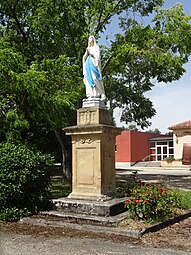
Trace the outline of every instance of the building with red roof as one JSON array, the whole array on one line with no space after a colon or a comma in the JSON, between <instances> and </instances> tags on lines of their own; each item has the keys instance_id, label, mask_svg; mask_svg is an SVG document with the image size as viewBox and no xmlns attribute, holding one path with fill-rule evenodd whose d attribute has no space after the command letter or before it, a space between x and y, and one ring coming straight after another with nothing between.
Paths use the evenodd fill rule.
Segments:
<instances>
[{"instance_id":1,"label":"building with red roof","mask_svg":"<svg viewBox=\"0 0 191 255\"><path fill-rule=\"evenodd\" d=\"M191 120L188 120L171 126L167 129L173 130L173 134L174 152L174 158L177 159L182 159L182 164L185 165L190 165L191 163Z\"/></svg>"},{"instance_id":2,"label":"building with red roof","mask_svg":"<svg viewBox=\"0 0 191 255\"><path fill-rule=\"evenodd\" d=\"M186 121L173 125L169 127L168 128L168 129L172 130L176 130L180 129L178 130L183 129L191 129L191 120L187 120L189 121Z\"/></svg>"}]
</instances>

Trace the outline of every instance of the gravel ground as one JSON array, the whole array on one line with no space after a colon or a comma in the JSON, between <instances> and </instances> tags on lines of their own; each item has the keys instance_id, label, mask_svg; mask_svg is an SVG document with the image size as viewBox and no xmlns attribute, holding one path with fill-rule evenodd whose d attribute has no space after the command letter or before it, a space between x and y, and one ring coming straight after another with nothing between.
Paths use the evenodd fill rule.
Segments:
<instances>
[{"instance_id":1,"label":"gravel ground","mask_svg":"<svg viewBox=\"0 0 191 255\"><path fill-rule=\"evenodd\" d=\"M166 249L170 249L174 251L174 253L168 253L166 250L165 253L155 253L158 254L191 254L191 218L187 219L164 229L158 231L154 233L150 233L138 238L129 237L120 235L101 233L97 233L78 230L60 227L39 226L20 223L0 223L0 235L1 245L3 248L3 244L9 245L10 240L14 241L14 243L29 243L27 247L31 247L35 246L35 240L41 243L37 245L40 245L45 242L49 244L52 243L53 247L50 244L50 252L55 246L56 242L61 242L58 240L65 239L71 239L76 240L80 239L82 242L88 239L94 240L94 242L111 243L115 243L118 245L115 247L123 247L126 243L138 251L140 248L152 250L154 252L150 253L145 252L140 254L155 254L154 251L155 248ZM124 253L124 249L115 253L101 253L97 252L93 253L87 253L88 254L139 254L134 251L134 253ZM16 251L12 253L10 251L7 253L0 253L2 255L21 254ZM72 254L72 253L58 253L59 254ZM44 254L41 249L41 253L38 255ZM43 247L39 246L39 250ZM87 254L85 253L79 253L79 254ZM25 253L24 255L28 254L29 253ZM73 253L74 254L78 254L78 253Z\"/></svg>"}]
</instances>

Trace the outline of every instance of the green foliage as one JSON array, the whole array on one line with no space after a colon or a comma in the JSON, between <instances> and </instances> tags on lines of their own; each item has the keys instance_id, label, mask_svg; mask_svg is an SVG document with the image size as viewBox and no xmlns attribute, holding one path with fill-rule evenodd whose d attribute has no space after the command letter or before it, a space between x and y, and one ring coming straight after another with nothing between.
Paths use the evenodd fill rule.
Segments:
<instances>
[{"instance_id":1,"label":"green foliage","mask_svg":"<svg viewBox=\"0 0 191 255\"><path fill-rule=\"evenodd\" d=\"M131 215L135 219L139 219L152 222L153 221L159 221L164 220L174 215L176 209L181 206L181 200L179 195L174 191L169 189L161 182L154 184L146 184L141 181L136 185L135 185L131 192L131 197L125 201L125 206Z\"/></svg>"},{"instance_id":2,"label":"green foliage","mask_svg":"<svg viewBox=\"0 0 191 255\"><path fill-rule=\"evenodd\" d=\"M125 128L126 130L139 131L140 131L137 127L136 125L132 124L129 125L129 126Z\"/></svg>"},{"instance_id":3,"label":"green foliage","mask_svg":"<svg viewBox=\"0 0 191 255\"><path fill-rule=\"evenodd\" d=\"M26 66L23 58L21 54L17 52L12 49L9 43L5 43L0 37L0 126L1 136L5 136L8 141L15 140L20 140L22 133L29 129L29 123L22 111L20 105L23 102L17 91L18 86L14 78L15 75L21 72L25 72L27 67Z\"/></svg>"},{"instance_id":4,"label":"green foliage","mask_svg":"<svg viewBox=\"0 0 191 255\"><path fill-rule=\"evenodd\" d=\"M104 1L98 0L75 0L71 1L39 0L1 0L0 10L0 140L12 140L29 141L40 147L38 140L45 142L49 136L55 133L60 133L63 127L76 124L76 109L80 107L82 100L85 96L85 88L82 81L82 57L86 49L88 35L93 34L98 39L102 33L106 33L111 22L116 21L121 30L121 34L115 34L107 47L102 45L102 71L106 93L112 111L117 106L122 108L122 116L121 120L127 123L136 122L137 126L144 128L150 125L149 119L153 117L156 112L151 101L145 96L146 92L151 90L155 82L171 82L180 78L185 71L183 65L187 62L191 52L191 30L190 17L185 15L182 5L177 4L171 8L164 10L159 9L165 1L161 0L128 0L124 1L108 0ZM151 23L146 25L138 21L138 16L144 17L155 11L156 15ZM62 143L61 146L63 156L66 149Z\"/></svg>"},{"instance_id":5,"label":"green foliage","mask_svg":"<svg viewBox=\"0 0 191 255\"><path fill-rule=\"evenodd\" d=\"M112 41L111 48L107 50L106 59L110 60L105 63L104 73L107 78L106 83L109 89L110 95L110 100L112 107L120 107L123 109L122 120L128 122L134 121L143 128L149 126L148 118L151 118L155 113L152 103L149 99L145 97L144 93L152 89L153 85L152 81L164 82L167 83L179 79L185 71L183 64L187 62L191 51L190 45L191 33L190 17L185 16L182 5L178 4L173 7L162 11L159 9L156 10L157 14L152 23L146 26L126 17L122 19L122 28L125 34L117 34L115 40Z\"/></svg>"},{"instance_id":6,"label":"green foliage","mask_svg":"<svg viewBox=\"0 0 191 255\"><path fill-rule=\"evenodd\" d=\"M12 221L17 220L22 217L39 211L45 204L48 200L47 199L49 196L50 178L48 173L48 169L52 166L53 162L52 156L48 155L44 155L38 151L27 146L18 144L8 143L1 143L0 146L0 220Z\"/></svg>"},{"instance_id":7,"label":"green foliage","mask_svg":"<svg viewBox=\"0 0 191 255\"><path fill-rule=\"evenodd\" d=\"M9 44L1 43L2 51L0 55L0 65L2 62L2 71L5 65L7 68L7 72L1 72L0 77L3 80L0 83L0 130L1 140L14 141L21 141L24 139L39 145L39 137L48 136L51 132L62 128L69 125L75 124L76 118L76 108L78 107L79 99L83 94L82 79L77 75L73 78L73 73L78 73L78 69L76 65L70 63L68 57L61 56L56 59L45 59L42 61L33 61L30 66L27 66L20 54L15 50L11 49ZM8 79L7 83L3 82Z\"/></svg>"},{"instance_id":8,"label":"green foliage","mask_svg":"<svg viewBox=\"0 0 191 255\"><path fill-rule=\"evenodd\" d=\"M114 35L108 47L102 47L103 77L107 95L112 109L118 106L123 109L122 120L128 123L134 121L143 128L150 124L148 120L156 113L150 100L145 97L145 93L153 88L152 80L167 82L179 79L184 72L183 64L187 62L191 51L190 43L191 33L190 17L185 16L182 5L178 4L171 8L164 10L159 9L165 1L161 0L102 1L98 0L90 1L84 0L80 1L76 0L71 1L37 0L27 1L1 0L0 13L1 33L4 45L9 42L11 49L3 50L4 60L6 59L6 54L15 54L17 61L13 58L2 64L4 71L9 70L18 73L17 78L17 87L21 88L24 80L28 81L29 95L25 85L19 96L21 103L17 103L23 111L28 110L29 114L23 113L33 128L40 125L36 121L40 120L40 123L45 123L45 128L58 127L56 120L57 116L65 116L63 122L73 123L73 115L70 110L78 107L84 95L84 86L82 82L82 57L86 47L89 34L93 34L98 38L115 19L123 33ZM139 24L137 17L147 16L155 10L156 16L150 25ZM31 98L31 88L35 94L39 93L39 97ZM52 86L56 87L50 100L46 98L52 95ZM68 80L61 74L68 71ZM2 78L2 86L5 82L7 75ZM47 117L47 121L43 122L43 117ZM36 102L38 107L33 111ZM57 114L61 108L63 113ZM22 56L19 61L18 54ZM62 58L66 60L60 62ZM35 60L35 70L33 67ZM10 69L10 65L15 67ZM51 109L51 113L46 109Z\"/></svg>"},{"instance_id":9,"label":"green foliage","mask_svg":"<svg viewBox=\"0 0 191 255\"><path fill-rule=\"evenodd\" d=\"M170 163L174 161L176 159L172 156L168 156L170 157L166 157L164 160L168 163Z\"/></svg>"},{"instance_id":10,"label":"green foliage","mask_svg":"<svg viewBox=\"0 0 191 255\"><path fill-rule=\"evenodd\" d=\"M138 174L137 171L133 171L131 175L127 176L127 178L122 182L118 182L116 186L116 193L118 198L127 197L129 197L131 194L132 189L134 188L139 180Z\"/></svg>"},{"instance_id":11,"label":"green foliage","mask_svg":"<svg viewBox=\"0 0 191 255\"><path fill-rule=\"evenodd\" d=\"M161 131L159 129L155 128L156 129L150 129L145 132L157 134L161 134Z\"/></svg>"},{"instance_id":12,"label":"green foliage","mask_svg":"<svg viewBox=\"0 0 191 255\"><path fill-rule=\"evenodd\" d=\"M37 123L47 129L55 130L66 126L71 124L74 120L74 112L77 107L79 99L83 93L81 85L82 81L77 74L74 78L73 74L78 72L77 67L74 65L69 64L69 59L63 55L58 58L53 60L51 59L47 59L40 62L37 61L33 62L28 71L24 73L16 74L15 79L19 89L16 95L20 94L18 99L22 98L22 105L20 105L26 116L27 116L31 123Z\"/></svg>"}]
</instances>

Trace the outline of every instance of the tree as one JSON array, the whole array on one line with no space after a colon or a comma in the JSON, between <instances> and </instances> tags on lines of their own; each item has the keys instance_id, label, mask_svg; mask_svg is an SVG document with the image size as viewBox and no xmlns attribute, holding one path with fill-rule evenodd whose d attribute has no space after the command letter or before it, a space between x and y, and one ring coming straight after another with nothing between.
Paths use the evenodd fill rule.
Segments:
<instances>
[{"instance_id":1,"label":"tree","mask_svg":"<svg viewBox=\"0 0 191 255\"><path fill-rule=\"evenodd\" d=\"M128 123L134 121L142 128L150 126L149 120L155 113L152 102L143 94L153 88L152 79L165 82L169 82L179 79L184 72L183 64L187 62L191 51L191 32L190 17L185 16L182 5L178 4L167 10L154 9L163 5L163 0L114 0L110 1L94 0L33 0L29 1L23 0L2 0L0 4L0 30L2 45L2 50L0 54L1 70L2 70L0 83L1 99L1 131L1 136L17 133L17 138L38 142L34 138L37 133L43 134L52 131L59 140L63 151L65 150L63 141L60 136L62 127L75 124L75 111L80 105L85 95L85 91L82 79L82 56L86 48L88 35L92 34L99 38L115 16L122 33L116 34L109 47L103 47L102 53L103 75L107 96L112 110L117 106L123 108L122 120ZM144 25L138 22L137 16L147 16L155 10L156 14L151 24ZM6 62L6 54L11 54ZM7 119L10 111L14 113ZM6 114L2 114L6 108Z\"/></svg>"},{"instance_id":2,"label":"tree","mask_svg":"<svg viewBox=\"0 0 191 255\"><path fill-rule=\"evenodd\" d=\"M129 126L124 129L127 130L131 130L136 131L140 131L135 124L130 124Z\"/></svg>"},{"instance_id":3,"label":"tree","mask_svg":"<svg viewBox=\"0 0 191 255\"><path fill-rule=\"evenodd\" d=\"M170 132L166 132L165 135L172 136L173 136L173 131L168 131Z\"/></svg>"},{"instance_id":4,"label":"tree","mask_svg":"<svg viewBox=\"0 0 191 255\"><path fill-rule=\"evenodd\" d=\"M147 131L148 133L161 134L161 131L159 129L155 128L156 129L150 129Z\"/></svg>"},{"instance_id":5,"label":"tree","mask_svg":"<svg viewBox=\"0 0 191 255\"><path fill-rule=\"evenodd\" d=\"M1 88L1 96L0 100L1 110L1 135L6 136L7 140L19 140L27 136L27 141L34 141L36 136L35 132L42 135L50 130L54 130L55 134L59 141L61 146L63 159L63 166L65 163L65 147L60 134L62 128L75 122L76 116L75 112L79 99L81 96L81 87L75 85L79 83L78 76L71 78L74 72L77 72L74 65L70 66L68 63L68 58L61 56L54 60L43 60L41 63L35 62L28 68L23 59L21 54L12 50L8 44L3 44L2 42L0 53L1 78L2 81L6 81ZM6 64L6 70L4 67Z\"/></svg>"},{"instance_id":6,"label":"tree","mask_svg":"<svg viewBox=\"0 0 191 255\"><path fill-rule=\"evenodd\" d=\"M183 67L183 64L188 61L188 57L191 49L188 39L190 40L191 33L189 21L190 17L186 17L183 12L181 5L178 4L167 10L156 10L157 14L153 20L154 24L145 26L138 24L135 20L123 19L121 24L124 34L117 34L115 40L111 45L111 51L108 68L105 69L105 75L110 78L109 85L110 93L110 100L113 104L113 107L117 106L123 108L122 121L130 122L134 121L143 128L149 126L148 118L151 118L155 113L153 106L149 99L144 97L144 93L152 89L153 85L151 81L154 79L159 82L169 82L179 79L185 71Z\"/></svg>"}]
</instances>

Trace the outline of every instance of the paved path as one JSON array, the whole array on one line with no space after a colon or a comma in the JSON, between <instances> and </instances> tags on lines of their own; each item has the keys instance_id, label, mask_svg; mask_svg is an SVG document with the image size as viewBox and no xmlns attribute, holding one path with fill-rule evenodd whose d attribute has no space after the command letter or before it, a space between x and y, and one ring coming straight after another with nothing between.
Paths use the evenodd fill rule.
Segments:
<instances>
[{"instance_id":1,"label":"paved path","mask_svg":"<svg viewBox=\"0 0 191 255\"><path fill-rule=\"evenodd\" d=\"M59 238L49 238L35 237L27 235L9 234L0 234L0 255L183 255L191 255L191 253L187 252L179 251L175 251L167 249L163 249L145 248L137 246L133 246L127 243L115 243L111 240L96 239L82 238L69 238L65 237Z\"/></svg>"},{"instance_id":2,"label":"paved path","mask_svg":"<svg viewBox=\"0 0 191 255\"><path fill-rule=\"evenodd\" d=\"M122 167L118 166L116 169L116 175L118 179L124 180L130 175L131 175L133 171L137 171L138 173L139 178L148 181L152 182L156 181L160 179L163 179L165 183L172 187L175 187L191 191L191 170L190 172L188 168L177 169L179 168L170 168L170 169L159 167L151 167L153 168L145 167Z\"/></svg>"}]
</instances>

